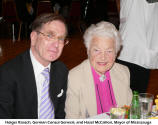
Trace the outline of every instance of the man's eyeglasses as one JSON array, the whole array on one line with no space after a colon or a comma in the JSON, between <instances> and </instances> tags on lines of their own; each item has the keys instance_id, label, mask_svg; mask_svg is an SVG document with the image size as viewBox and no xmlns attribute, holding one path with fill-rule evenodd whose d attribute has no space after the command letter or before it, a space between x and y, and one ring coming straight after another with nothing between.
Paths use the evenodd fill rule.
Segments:
<instances>
[{"instance_id":1,"label":"man's eyeglasses","mask_svg":"<svg viewBox=\"0 0 158 125\"><path fill-rule=\"evenodd\" d=\"M67 38L63 37L57 37L53 35L49 34L46 34L42 32L38 31L36 31L36 32L41 34L46 37L48 41L52 41L59 40L57 41L61 44L65 44L64 45L68 44L68 42L69 42Z\"/></svg>"}]
</instances>

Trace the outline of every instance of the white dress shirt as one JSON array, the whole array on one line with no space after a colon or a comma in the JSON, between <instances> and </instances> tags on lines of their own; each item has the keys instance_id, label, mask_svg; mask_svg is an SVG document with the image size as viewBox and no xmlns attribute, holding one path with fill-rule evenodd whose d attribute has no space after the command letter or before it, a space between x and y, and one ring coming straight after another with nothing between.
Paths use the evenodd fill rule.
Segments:
<instances>
[{"instance_id":1,"label":"white dress shirt","mask_svg":"<svg viewBox=\"0 0 158 125\"><path fill-rule=\"evenodd\" d=\"M39 117L40 103L41 94L42 88L42 83L43 83L45 79L43 75L41 74L42 72L45 68L49 68L49 72L50 71L50 67L51 63L46 67L45 67L37 61L35 57L33 55L31 49L30 51L30 56L32 63L35 76L36 85L37 89L38 103L38 117Z\"/></svg>"}]
</instances>

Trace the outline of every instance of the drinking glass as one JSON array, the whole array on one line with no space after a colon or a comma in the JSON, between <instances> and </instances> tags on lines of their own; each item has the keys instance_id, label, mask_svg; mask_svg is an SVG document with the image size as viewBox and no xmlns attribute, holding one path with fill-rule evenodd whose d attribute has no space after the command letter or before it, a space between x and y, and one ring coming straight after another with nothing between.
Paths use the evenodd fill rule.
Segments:
<instances>
[{"instance_id":1,"label":"drinking glass","mask_svg":"<svg viewBox=\"0 0 158 125\"><path fill-rule=\"evenodd\" d=\"M142 119L146 119L151 116L152 107L153 103L154 96L152 94L148 93L140 93L139 96L139 100L141 112L141 117Z\"/></svg>"},{"instance_id":2,"label":"drinking glass","mask_svg":"<svg viewBox=\"0 0 158 125\"><path fill-rule=\"evenodd\" d=\"M125 118L126 110L123 108L117 107L115 108L111 108L110 111L110 118L113 119L124 119Z\"/></svg>"}]
</instances>

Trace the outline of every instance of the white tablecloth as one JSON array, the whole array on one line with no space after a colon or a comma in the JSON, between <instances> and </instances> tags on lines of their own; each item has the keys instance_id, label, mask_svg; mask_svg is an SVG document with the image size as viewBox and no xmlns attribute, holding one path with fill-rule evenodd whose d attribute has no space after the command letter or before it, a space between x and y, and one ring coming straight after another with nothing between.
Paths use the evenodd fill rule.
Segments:
<instances>
[{"instance_id":1,"label":"white tablecloth","mask_svg":"<svg viewBox=\"0 0 158 125\"><path fill-rule=\"evenodd\" d=\"M110 116L105 113L101 114L98 115L94 116L93 116L87 119L110 119Z\"/></svg>"}]
</instances>

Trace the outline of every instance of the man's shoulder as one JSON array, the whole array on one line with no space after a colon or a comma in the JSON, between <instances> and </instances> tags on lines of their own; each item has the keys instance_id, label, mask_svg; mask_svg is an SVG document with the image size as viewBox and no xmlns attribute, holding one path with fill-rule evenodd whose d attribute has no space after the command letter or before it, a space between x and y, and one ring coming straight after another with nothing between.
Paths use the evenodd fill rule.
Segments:
<instances>
[{"instance_id":1,"label":"man's shoulder","mask_svg":"<svg viewBox=\"0 0 158 125\"><path fill-rule=\"evenodd\" d=\"M66 74L68 74L68 69L66 65L62 62L58 60L57 60L51 63L51 70L55 73L57 73L61 75Z\"/></svg>"},{"instance_id":2,"label":"man's shoulder","mask_svg":"<svg viewBox=\"0 0 158 125\"><path fill-rule=\"evenodd\" d=\"M67 69L67 66L61 61L57 60L53 62L52 61L51 65L62 69Z\"/></svg>"},{"instance_id":3,"label":"man's shoulder","mask_svg":"<svg viewBox=\"0 0 158 125\"><path fill-rule=\"evenodd\" d=\"M2 63L1 68L5 67L12 68L10 67L15 68L13 67L17 68L24 64L25 61L26 63L27 58L25 57L29 57L28 54L29 54L28 51L26 51L18 55L14 58L9 60L3 64Z\"/></svg>"}]
</instances>

